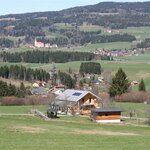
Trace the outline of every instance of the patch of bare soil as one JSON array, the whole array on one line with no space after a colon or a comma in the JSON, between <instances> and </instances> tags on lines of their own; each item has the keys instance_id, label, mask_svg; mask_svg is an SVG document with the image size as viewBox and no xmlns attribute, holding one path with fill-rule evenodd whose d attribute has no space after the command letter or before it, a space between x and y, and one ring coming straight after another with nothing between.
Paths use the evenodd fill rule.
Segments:
<instances>
[{"instance_id":1,"label":"patch of bare soil","mask_svg":"<svg viewBox=\"0 0 150 150\"><path fill-rule=\"evenodd\" d=\"M25 133L23 132L28 133L42 133L46 132L46 129L41 128L37 127L27 126L19 126L12 128L17 132L22 132Z\"/></svg>"},{"instance_id":2,"label":"patch of bare soil","mask_svg":"<svg viewBox=\"0 0 150 150\"><path fill-rule=\"evenodd\" d=\"M103 135L118 136L118 135L121 136L136 136L139 134L131 133L132 132L128 133L124 132L119 132L105 131L90 130L82 130L78 129L73 131L75 132L73 133L79 134L83 134L98 135Z\"/></svg>"}]
</instances>

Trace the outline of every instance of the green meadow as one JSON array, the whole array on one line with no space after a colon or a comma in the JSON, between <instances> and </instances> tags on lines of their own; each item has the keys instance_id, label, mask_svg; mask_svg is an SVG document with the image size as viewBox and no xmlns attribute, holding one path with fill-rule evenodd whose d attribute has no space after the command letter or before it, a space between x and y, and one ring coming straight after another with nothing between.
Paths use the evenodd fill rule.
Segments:
<instances>
[{"instance_id":1,"label":"green meadow","mask_svg":"<svg viewBox=\"0 0 150 150\"><path fill-rule=\"evenodd\" d=\"M146 114L148 110L149 106L150 105L146 105L143 103L135 103L123 102L125 103L121 102L113 102L112 105L112 107L121 108L119 109L123 110L122 115L128 117L129 117L129 112L132 110L134 110L136 114L136 117L142 118L146 118L147 117L146 115L148 114ZM24 106L0 106L0 115L3 114L7 115L12 114L10 115L28 114L30 115L31 114L31 110L36 109L37 109L43 112L44 113L46 113L47 108L48 110L48 105L26 105Z\"/></svg>"},{"instance_id":2,"label":"green meadow","mask_svg":"<svg viewBox=\"0 0 150 150\"><path fill-rule=\"evenodd\" d=\"M31 114L31 110L33 109L37 109L43 112L47 110L48 106L40 105L35 105L37 106L31 105L27 105L25 106L0 106L0 114L13 114L11 115L16 114Z\"/></svg>"},{"instance_id":3,"label":"green meadow","mask_svg":"<svg viewBox=\"0 0 150 150\"><path fill-rule=\"evenodd\" d=\"M123 61L135 62L148 63L150 62L150 50L148 50L143 53L145 54L143 54L139 52L137 52L137 55L130 56L118 57L117 58Z\"/></svg>"},{"instance_id":4,"label":"green meadow","mask_svg":"<svg viewBox=\"0 0 150 150\"><path fill-rule=\"evenodd\" d=\"M95 32L103 29L103 27L96 25L87 25L85 22L83 25L79 26L80 31L89 32Z\"/></svg>"},{"instance_id":5,"label":"green meadow","mask_svg":"<svg viewBox=\"0 0 150 150\"><path fill-rule=\"evenodd\" d=\"M47 51L67 51L71 52L73 51L88 52L93 52L98 48L102 48L110 50L121 49L130 49L131 47L131 43L129 42L112 42L108 43L104 43L90 44L89 44L81 46L73 46L69 48L65 47L61 48L50 48L52 49L48 48L36 48L38 49L24 47L16 48L12 48L5 51L7 52L13 53L18 52L23 52L36 50ZM61 36L60 35L54 34L46 36L52 38L53 38L57 36Z\"/></svg>"},{"instance_id":6,"label":"green meadow","mask_svg":"<svg viewBox=\"0 0 150 150\"><path fill-rule=\"evenodd\" d=\"M109 149L116 150L148 150L150 146L150 141L149 143L150 135L150 127L143 125L139 126L135 126L129 123L124 122L123 124L99 124L91 122L92 121L87 117L74 116L76 117L68 116L62 116L58 119L51 120L45 121L36 117L30 116L12 115L8 115L0 115L0 149L5 150L35 150L48 149L55 150L53 149L62 150L67 150L65 149L72 150L111 150ZM4 106L0 106L0 110L1 108Z\"/></svg>"},{"instance_id":7,"label":"green meadow","mask_svg":"<svg viewBox=\"0 0 150 150\"><path fill-rule=\"evenodd\" d=\"M129 27L126 29L122 29L121 31L122 33L126 33L131 34L135 36L137 40L142 40L142 41L146 39L146 38L150 38L150 27Z\"/></svg>"},{"instance_id":8,"label":"green meadow","mask_svg":"<svg viewBox=\"0 0 150 150\"><path fill-rule=\"evenodd\" d=\"M146 39L146 38L150 38L150 27L144 26L142 27L129 27L125 29L121 29L119 30L121 34L123 33L127 33L135 36L137 40L142 40L142 41ZM96 25L91 25L84 24L78 28L82 31L89 32L95 31L96 33L96 31L101 30L103 35L106 35L119 34L114 32L110 33L108 33L104 32L104 27Z\"/></svg>"},{"instance_id":9,"label":"green meadow","mask_svg":"<svg viewBox=\"0 0 150 150\"><path fill-rule=\"evenodd\" d=\"M110 43L105 43L89 44L82 46L71 47L70 49L66 48L67 47L55 49L40 48L39 50L49 50L51 51L56 50L73 51L86 51L91 52L95 51L96 48L103 48L111 50L118 49L129 49L132 47L132 43L128 42L114 42ZM142 41L146 39L146 38L150 38L150 27L129 27L125 29L120 29L120 33L123 34L123 33L127 33L135 36L138 41L142 40ZM104 31L104 27L99 26L95 25L87 25L85 22L83 25L79 26L79 30L81 31L90 32L102 30L102 35L108 35L117 34L115 33L105 33ZM52 38L61 37L64 36L59 34L53 33L53 34L49 32L47 27L43 27L43 31L46 33L46 37L48 38ZM59 29L70 29L75 28L70 24L58 23L54 25L56 26L55 27ZM20 47L22 48L13 48L6 51L11 52L22 52L30 50L36 50L32 48ZM15 37L10 37L8 38L14 41L16 41L19 39Z\"/></svg>"},{"instance_id":10,"label":"green meadow","mask_svg":"<svg viewBox=\"0 0 150 150\"><path fill-rule=\"evenodd\" d=\"M138 103L124 102L114 102L113 105L114 107L119 108L123 111L122 114L123 116L130 117L130 114L128 114L132 111L134 111L135 114L133 115L134 117L143 118L147 118L148 112L150 106L143 103Z\"/></svg>"},{"instance_id":11,"label":"green meadow","mask_svg":"<svg viewBox=\"0 0 150 150\"><path fill-rule=\"evenodd\" d=\"M125 120L120 124L99 124L92 122L88 116L58 116L61 118L46 121L32 115L31 112L32 109L37 109L45 113L48 107L43 105L39 106L34 105L32 106L0 106L0 150L72 150L150 150L150 126L146 125L143 121L131 120ZM140 54L137 56L118 57L122 61L105 61L97 60L101 65L103 71L110 71L113 76L119 68L122 68L128 76L129 81L138 80L144 79L146 86L147 91L150 91L150 52L146 52L145 54ZM50 49L42 48L38 50L45 50L56 51L60 50L65 51L75 51L92 52L99 48L103 48L111 50L116 49L127 48L127 49L131 48L131 42L115 42L111 43L107 43L87 44L87 45L68 48ZM142 103L113 103L113 106L119 108L123 110L122 115L129 117L129 112L134 109L137 117L145 118L149 106ZM137 40L143 40L146 38L150 38L150 27L129 27L129 28L120 30L121 33L128 33L136 36ZM81 61L75 61L77 62L59 63L55 63L57 70L68 71L70 67L74 72L78 72L80 67ZM48 71L51 69L53 64L45 64L23 63L12 63L0 62L0 66L9 65L23 65L27 67L36 68L42 68ZM78 28L86 32L102 30L104 29L99 26L89 25L84 24ZM24 48L17 48L6 50L9 52L23 52L29 50L34 50L36 49L22 47ZM69 24L54 24L59 29L71 29L74 27ZM48 28L42 28L46 33L47 38L53 38L61 36L60 34L49 34ZM14 41L19 40L12 37L9 37ZM102 31L102 34L116 34L114 33L105 33ZM132 89L136 90L139 88L136 86Z\"/></svg>"}]
</instances>

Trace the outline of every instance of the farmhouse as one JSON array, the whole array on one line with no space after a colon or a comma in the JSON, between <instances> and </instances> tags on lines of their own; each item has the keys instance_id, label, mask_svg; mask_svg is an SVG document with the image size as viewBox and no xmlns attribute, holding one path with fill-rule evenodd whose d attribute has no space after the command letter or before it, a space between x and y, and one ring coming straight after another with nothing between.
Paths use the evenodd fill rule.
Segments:
<instances>
[{"instance_id":1,"label":"farmhouse","mask_svg":"<svg viewBox=\"0 0 150 150\"><path fill-rule=\"evenodd\" d=\"M106 108L92 108L91 111L91 119L96 122L105 123L117 123L121 121L121 112L123 112L119 109L117 109L111 108L113 109L109 108L105 109Z\"/></svg>"},{"instance_id":2,"label":"farmhouse","mask_svg":"<svg viewBox=\"0 0 150 150\"><path fill-rule=\"evenodd\" d=\"M38 48L43 48L45 46L43 42L37 42L37 40L35 38L34 46Z\"/></svg>"},{"instance_id":3,"label":"farmhouse","mask_svg":"<svg viewBox=\"0 0 150 150\"><path fill-rule=\"evenodd\" d=\"M58 95L52 103L53 106L57 107L58 110L62 112L66 112L67 109L67 113L73 113L71 112L82 114L90 114L91 112L90 108L95 108L99 106L99 102L101 101L101 98L92 93L93 92L87 91L76 90L70 89L66 89L62 94Z\"/></svg>"}]
</instances>

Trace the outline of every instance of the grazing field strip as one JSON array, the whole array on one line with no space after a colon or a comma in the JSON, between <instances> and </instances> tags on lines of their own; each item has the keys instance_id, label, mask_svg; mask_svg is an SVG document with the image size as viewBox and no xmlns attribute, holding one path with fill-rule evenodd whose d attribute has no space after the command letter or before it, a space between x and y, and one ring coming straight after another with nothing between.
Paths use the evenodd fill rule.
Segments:
<instances>
[{"instance_id":1,"label":"grazing field strip","mask_svg":"<svg viewBox=\"0 0 150 150\"><path fill-rule=\"evenodd\" d=\"M142 150L140 149L148 150L150 146L149 140L150 138L150 127L146 126L136 126L125 124L101 124L93 123L86 117L62 117L62 115L59 119L55 119L52 121L45 121L36 117L24 116L0 116L0 149L5 150L9 150L13 149L18 150L39 150L43 149L74 150L80 149L81 150L100 150L98 149L107 150L122 150L126 149L133 150Z\"/></svg>"}]
</instances>

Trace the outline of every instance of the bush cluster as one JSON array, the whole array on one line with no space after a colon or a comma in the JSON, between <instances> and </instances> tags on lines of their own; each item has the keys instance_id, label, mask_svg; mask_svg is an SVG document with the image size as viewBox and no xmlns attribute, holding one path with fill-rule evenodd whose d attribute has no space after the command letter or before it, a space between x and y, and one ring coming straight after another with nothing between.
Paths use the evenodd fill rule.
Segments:
<instances>
[{"instance_id":1,"label":"bush cluster","mask_svg":"<svg viewBox=\"0 0 150 150\"><path fill-rule=\"evenodd\" d=\"M5 106L14 106L29 105L44 105L48 104L49 100L48 102L48 98L43 97L39 96L28 96L24 98L19 98L14 96L10 96L8 97L4 97L0 98L0 105Z\"/></svg>"},{"instance_id":2,"label":"bush cluster","mask_svg":"<svg viewBox=\"0 0 150 150\"><path fill-rule=\"evenodd\" d=\"M133 92L125 93L119 96L119 95L114 97L114 100L118 102L140 102L138 103L142 102L146 102L150 104L150 93L145 92L141 91L137 91L139 92Z\"/></svg>"}]
</instances>

